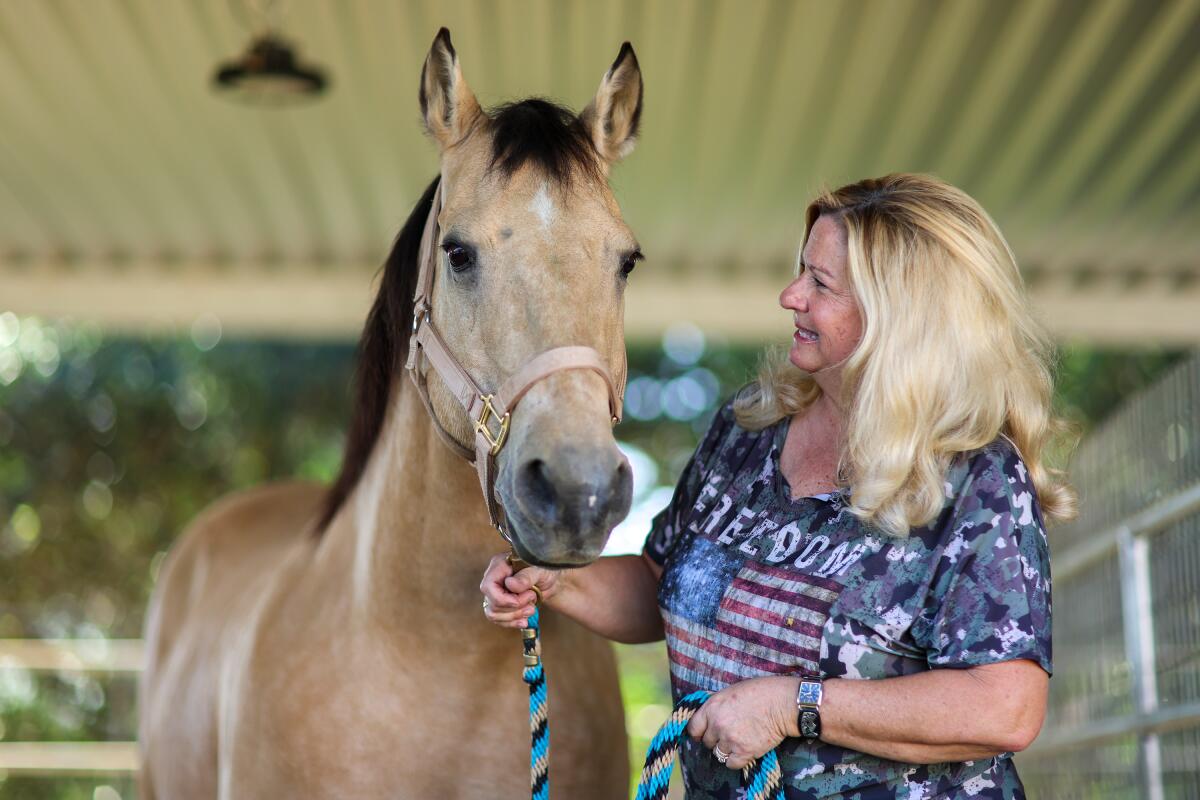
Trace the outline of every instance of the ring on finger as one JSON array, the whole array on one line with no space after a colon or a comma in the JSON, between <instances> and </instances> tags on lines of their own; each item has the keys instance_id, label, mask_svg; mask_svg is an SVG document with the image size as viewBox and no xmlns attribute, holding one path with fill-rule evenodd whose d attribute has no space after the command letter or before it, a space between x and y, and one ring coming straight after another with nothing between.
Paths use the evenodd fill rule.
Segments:
<instances>
[{"instance_id":1,"label":"ring on finger","mask_svg":"<svg viewBox=\"0 0 1200 800\"><path fill-rule=\"evenodd\" d=\"M489 608L489 599L485 597L482 602L482 609L486 612Z\"/></svg>"},{"instance_id":2,"label":"ring on finger","mask_svg":"<svg viewBox=\"0 0 1200 800\"><path fill-rule=\"evenodd\" d=\"M714 755L720 763L725 764L732 754L723 752L719 746L714 746L713 751Z\"/></svg>"}]
</instances>

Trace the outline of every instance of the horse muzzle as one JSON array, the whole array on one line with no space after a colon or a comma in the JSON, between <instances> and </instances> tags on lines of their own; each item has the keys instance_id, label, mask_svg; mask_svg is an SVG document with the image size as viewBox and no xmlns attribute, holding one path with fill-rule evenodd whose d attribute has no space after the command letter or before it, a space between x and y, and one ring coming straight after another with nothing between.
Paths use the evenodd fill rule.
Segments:
<instances>
[{"instance_id":1,"label":"horse muzzle","mask_svg":"<svg viewBox=\"0 0 1200 800\"><path fill-rule=\"evenodd\" d=\"M518 460L500 482L501 498L509 519L511 537L519 555L529 563L550 567L577 567L587 565L599 557L613 528L628 514L632 496L632 477L630 464L613 443L586 448L566 445L541 454L529 454Z\"/></svg>"}]
</instances>

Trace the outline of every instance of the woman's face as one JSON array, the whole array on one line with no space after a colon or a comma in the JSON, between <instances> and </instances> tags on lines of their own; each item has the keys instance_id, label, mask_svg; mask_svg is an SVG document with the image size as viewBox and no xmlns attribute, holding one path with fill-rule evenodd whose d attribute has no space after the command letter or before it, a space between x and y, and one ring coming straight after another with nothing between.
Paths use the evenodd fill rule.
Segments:
<instances>
[{"instance_id":1,"label":"woman's face","mask_svg":"<svg viewBox=\"0 0 1200 800\"><path fill-rule=\"evenodd\" d=\"M821 389L835 398L840 385L842 363L853 351L861 338L862 324L860 312L849 285L847 266L847 240L843 225L834 217L822 215L814 223L802 254L802 264L798 277L782 291L780 298L781 307L792 311L796 329L789 354L791 363L813 375Z\"/></svg>"}]
</instances>

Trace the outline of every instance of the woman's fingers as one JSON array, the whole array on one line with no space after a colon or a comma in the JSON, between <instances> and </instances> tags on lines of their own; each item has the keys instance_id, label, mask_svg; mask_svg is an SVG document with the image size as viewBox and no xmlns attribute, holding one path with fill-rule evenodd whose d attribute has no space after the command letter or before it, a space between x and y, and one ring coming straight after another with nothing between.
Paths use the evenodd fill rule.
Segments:
<instances>
[{"instance_id":1,"label":"woman's fingers","mask_svg":"<svg viewBox=\"0 0 1200 800\"><path fill-rule=\"evenodd\" d=\"M730 755L725 764L728 769L740 770L749 765L752 759L743 755L735 753L735 754Z\"/></svg>"},{"instance_id":2,"label":"woman's fingers","mask_svg":"<svg viewBox=\"0 0 1200 800\"><path fill-rule=\"evenodd\" d=\"M708 721L707 716L702 706L693 716L689 722L686 731L691 738L698 741L702 739L708 727Z\"/></svg>"},{"instance_id":3,"label":"woman's fingers","mask_svg":"<svg viewBox=\"0 0 1200 800\"><path fill-rule=\"evenodd\" d=\"M535 567L528 567L505 579L504 583L507 590L521 598L523 604L527 602L538 602L553 595L555 591L558 577L556 571Z\"/></svg>"},{"instance_id":4,"label":"woman's fingers","mask_svg":"<svg viewBox=\"0 0 1200 800\"><path fill-rule=\"evenodd\" d=\"M720 747L721 753L727 759L723 762L726 767L733 769L742 769L750 763L752 758L738 746L723 738L719 730L721 726L713 724L706 707L701 707L694 715L687 726L686 733L693 739L698 741L716 756L717 752L716 748Z\"/></svg>"},{"instance_id":5,"label":"woman's fingers","mask_svg":"<svg viewBox=\"0 0 1200 800\"><path fill-rule=\"evenodd\" d=\"M530 588L538 577L523 574L530 569L517 573L522 577L512 585L512 591L505 583L514 580L513 570L505 555L501 554L491 559L479 587L484 599L483 612L488 621L503 627L522 628L527 627L529 617L533 614L535 607L536 593Z\"/></svg>"},{"instance_id":6,"label":"woman's fingers","mask_svg":"<svg viewBox=\"0 0 1200 800\"><path fill-rule=\"evenodd\" d=\"M495 624L505 627L522 628L527 626L527 621L532 612L532 608L513 611L500 611L489 608L484 611L486 618Z\"/></svg>"},{"instance_id":7,"label":"woman's fingers","mask_svg":"<svg viewBox=\"0 0 1200 800\"><path fill-rule=\"evenodd\" d=\"M509 591L505 586L505 580L512 575L512 567L506 560L505 555L497 555L492 558L485 572L479 588L491 608L495 610L509 610L519 608L526 604L519 595ZM531 598L534 593L528 592Z\"/></svg>"}]
</instances>

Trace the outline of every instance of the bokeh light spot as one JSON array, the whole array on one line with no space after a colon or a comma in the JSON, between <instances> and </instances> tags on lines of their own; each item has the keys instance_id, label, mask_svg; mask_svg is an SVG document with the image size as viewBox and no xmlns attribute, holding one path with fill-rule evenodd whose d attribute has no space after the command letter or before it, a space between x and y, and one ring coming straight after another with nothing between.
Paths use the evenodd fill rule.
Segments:
<instances>
[{"instance_id":1,"label":"bokeh light spot","mask_svg":"<svg viewBox=\"0 0 1200 800\"><path fill-rule=\"evenodd\" d=\"M113 504L113 496L108 486L98 481L92 480L85 488L81 497L84 510L88 515L97 520L103 520L111 513Z\"/></svg>"},{"instance_id":2,"label":"bokeh light spot","mask_svg":"<svg viewBox=\"0 0 1200 800\"><path fill-rule=\"evenodd\" d=\"M705 335L698 327L690 323L678 323L668 328L663 337L662 344L663 350L670 359L680 365L689 366L696 363L704 355L706 344Z\"/></svg>"},{"instance_id":3,"label":"bokeh light spot","mask_svg":"<svg viewBox=\"0 0 1200 800\"><path fill-rule=\"evenodd\" d=\"M93 800L122 800L121 796L117 790L110 786L106 785L96 786L93 792Z\"/></svg>"},{"instance_id":4,"label":"bokeh light spot","mask_svg":"<svg viewBox=\"0 0 1200 800\"><path fill-rule=\"evenodd\" d=\"M212 350L220 341L222 334L222 325L219 318L211 312L207 312L198 316L191 326L191 337L194 344L198 349L204 352Z\"/></svg>"},{"instance_id":5,"label":"bokeh light spot","mask_svg":"<svg viewBox=\"0 0 1200 800\"><path fill-rule=\"evenodd\" d=\"M673 420L686 421L696 418L706 410L709 404L709 398L703 385L692 374L688 373L669 382L664 389L662 403L665 414Z\"/></svg>"},{"instance_id":6,"label":"bokeh light spot","mask_svg":"<svg viewBox=\"0 0 1200 800\"><path fill-rule=\"evenodd\" d=\"M24 362L19 352L12 348L4 348L0 350L0 384L9 385L16 381L20 375L24 365Z\"/></svg>"},{"instance_id":7,"label":"bokeh light spot","mask_svg":"<svg viewBox=\"0 0 1200 800\"><path fill-rule=\"evenodd\" d=\"M625 412L633 419L644 421L656 419L662 414L662 386L657 379L647 376L640 376L631 380L626 389L625 402Z\"/></svg>"},{"instance_id":8,"label":"bokeh light spot","mask_svg":"<svg viewBox=\"0 0 1200 800\"><path fill-rule=\"evenodd\" d=\"M17 342L20 334L20 321L16 315L12 312L0 313L0 349L8 348Z\"/></svg>"},{"instance_id":9,"label":"bokeh light spot","mask_svg":"<svg viewBox=\"0 0 1200 800\"><path fill-rule=\"evenodd\" d=\"M112 429L116 420L116 411L114 403L107 393L101 392L91 399L87 407L87 418L95 430L102 433Z\"/></svg>"},{"instance_id":10,"label":"bokeh light spot","mask_svg":"<svg viewBox=\"0 0 1200 800\"><path fill-rule=\"evenodd\" d=\"M190 431L194 431L200 428L206 420L208 415L208 404L205 395L195 388L188 387L175 395L174 409L181 426Z\"/></svg>"},{"instance_id":11,"label":"bokeh light spot","mask_svg":"<svg viewBox=\"0 0 1200 800\"><path fill-rule=\"evenodd\" d=\"M27 547L31 546L37 542L42 529L40 517L37 512L32 506L25 504L19 504L14 511L11 518L11 524L13 532L17 539Z\"/></svg>"}]
</instances>

